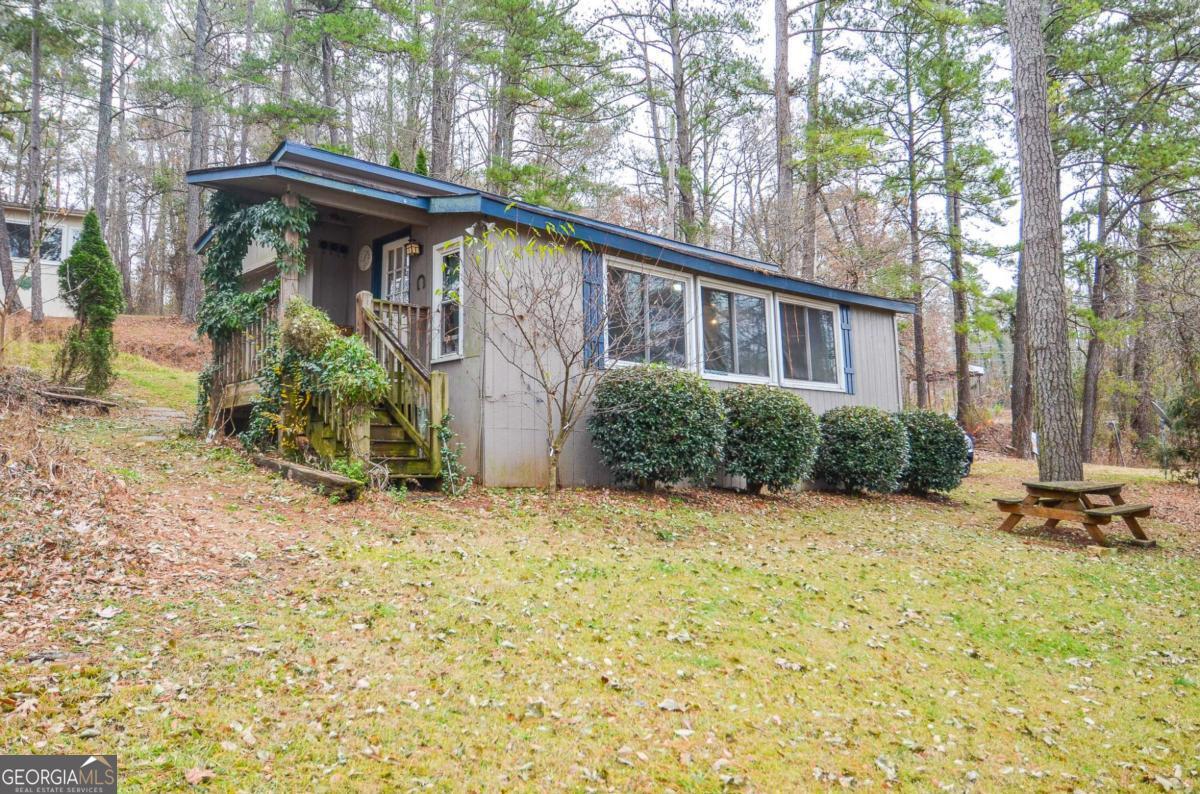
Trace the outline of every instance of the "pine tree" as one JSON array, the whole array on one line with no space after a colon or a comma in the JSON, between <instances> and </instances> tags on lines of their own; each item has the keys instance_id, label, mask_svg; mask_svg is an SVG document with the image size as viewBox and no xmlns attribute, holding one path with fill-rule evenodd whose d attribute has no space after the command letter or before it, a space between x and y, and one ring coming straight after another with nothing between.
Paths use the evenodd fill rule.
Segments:
<instances>
[{"instance_id":1,"label":"pine tree","mask_svg":"<svg viewBox=\"0 0 1200 794\"><path fill-rule=\"evenodd\" d=\"M403 167L399 152L393 149L390 153L388 160L389 167L398 169L402 169Z\"/></svg>"},{"instance_id":2,"label":"pine tree","mask_svg":"<svg viewBox=\"0 0 1200 794\"><path fill-rule=\"evenodd\" d=\"M81 375L84 387L89 393L101 393L107 389L113 377L112 364L116 351L113 341L112 325L124 306L121 277L114 264L102 234L97 213L93 210L85 217L83 231L72 248L70 255L60 264L58 272L60 296L74 312L77 322L68 333L57 359L58 380L64 383L74 380Z\"/></svg>"},{"instance_id":3,"label":"pine tree","mask_svg":"<svg viewBox=\"0 0 1200 794\"><path fill-rule=\"evenodd\" d=\"M416 163L414 169L415 173L425 176L429 176L429 167L427 155L425 149L422 147L418 149L416 157Z\"/></svg>"}]
</instances>

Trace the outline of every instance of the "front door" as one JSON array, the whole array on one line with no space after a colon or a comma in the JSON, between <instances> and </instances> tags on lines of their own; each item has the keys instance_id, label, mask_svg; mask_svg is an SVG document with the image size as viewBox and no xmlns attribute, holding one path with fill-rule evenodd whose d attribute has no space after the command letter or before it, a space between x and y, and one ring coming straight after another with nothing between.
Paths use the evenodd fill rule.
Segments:
<instances>
[{"instance_id":1,"label":"front door","mask_svg":"<svg viewBox=\"0 0 1200 794\"><path fill-rule=\"evenodd\" d=\"M382 249L382 270L381 297L386 300L407 305L410 301L410 269L408 256L404 249L408 241L407 237L384 245Z\"/></svg>"}]
</instances>

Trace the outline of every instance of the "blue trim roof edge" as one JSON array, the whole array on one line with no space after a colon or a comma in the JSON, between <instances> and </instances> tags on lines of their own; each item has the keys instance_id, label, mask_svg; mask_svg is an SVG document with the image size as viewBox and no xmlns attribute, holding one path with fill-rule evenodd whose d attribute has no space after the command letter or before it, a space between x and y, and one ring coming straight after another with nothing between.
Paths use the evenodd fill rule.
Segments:
<instances>
[{"instance_id":1,"label":"blue trim roof edge","mask_svg":"<svg viewBox=\"0 0 1200 794\"><path fill-rule=\"evenodd\" d=\"M714 251L690 244L663 238L661 243L655 241L658 236L578 215L510 200L463 186L285 140L274 150L267 162L188 172L187 184L204 184L264 176L276 176L424 210L432 214L478 213L488 217L544 228L546 224L570 223L574 228L573 236L590 244L676 266L719 278L788 293L876 308L901 313L913 313L915 306L909 302L816 284L756 268L771 266L734 254ZM400 176L410 184L450 192L449 196L414 197L312 174L279 164L287 153L392 179ZM210 228L195 244L194 250L201 252L211 239L214 231ZM745 262L745 265L733 264L729 259Z\"/></svg>"}]
</instances>

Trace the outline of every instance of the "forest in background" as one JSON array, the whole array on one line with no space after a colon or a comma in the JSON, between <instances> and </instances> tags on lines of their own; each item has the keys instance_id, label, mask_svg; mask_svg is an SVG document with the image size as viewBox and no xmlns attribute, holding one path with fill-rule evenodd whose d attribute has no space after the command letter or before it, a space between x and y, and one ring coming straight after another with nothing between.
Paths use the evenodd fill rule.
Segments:
<instances>
[{"instance_id":1,"label":"forest in background","mask_svg":"<svg viewBox=\"0 0 1200 794\"><path fill-rule=\"evenodd\" d=\"M750 3L727 0L621 0L581 3L552 0L182 0L159 5L132 0L0 0L1 199L38 208L96 208L123 278L129 312L194 314L199 298L199 262L189 246L205 227L200 195L182 180L187 169L261 160L285 137L772 262L805 279L913 300L918 312L906 326L905 364L915 404L925 405L943 381L955 390L950 406L965 425L983 425L1000 404L1013 408L1012 446L1026 453L1032 412L1026 358L1028 324L1018 250L995 242L1019 197L1005 10L997 3L862 0ZM1049 61L1053 141L1060 185L1074 385L1085 459L1158 433L1156 406L1200 375L1200 257L1197 252L1200 125L1200 9L1188 0L1053 3L1042 27ZM995 366L1007 355L1012 366L992 389L972 389L971 363ZM1012 271L1014 289L991 288L980 272Z\"/></svg>"}]
</instances>

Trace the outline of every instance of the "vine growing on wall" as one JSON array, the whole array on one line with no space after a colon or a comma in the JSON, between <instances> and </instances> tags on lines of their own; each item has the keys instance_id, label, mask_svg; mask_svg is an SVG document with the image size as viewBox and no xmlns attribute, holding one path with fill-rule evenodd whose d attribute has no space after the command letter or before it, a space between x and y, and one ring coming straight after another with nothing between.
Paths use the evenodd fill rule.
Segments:
<instances>
[{"instance_id":1,"label":"vine growing on wall","mask_svg":"<svg viewBox=\"0 0 1200 794\"><path fill-rule=\"evenodd\" d=\"M207 208L214 235L205 253L205 264L201 275L204 286L204 296L198 311L198 332L218 343L224 341L257 317L264 306L278 295L279 279L271 280L255 291L245 293L240 289L243 262L251 244L256 242L275 251L277 268L282 274L298 274L304 271L306 241L311 227L316 218L316 209L306 200L301 198L296 207L289 207L279 198L256 204L248 203L228 193L218 191L209 200Z\"/></svg>"}]
</instances>

